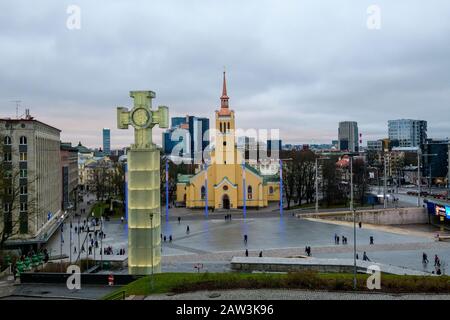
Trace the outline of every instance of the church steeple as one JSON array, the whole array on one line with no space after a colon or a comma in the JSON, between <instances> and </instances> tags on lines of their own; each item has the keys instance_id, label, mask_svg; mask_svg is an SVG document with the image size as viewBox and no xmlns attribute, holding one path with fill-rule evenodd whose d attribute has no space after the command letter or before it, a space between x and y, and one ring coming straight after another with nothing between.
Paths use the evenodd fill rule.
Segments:
<instances>
[{"instance_id":1,"label":"church steeple","mask_svg":"<svg viewBox=\"0 0 450 320\"><path fill-rule=\"evenodd\" d=\"M219 113L221 115L229 115L230 113L228 99L229 101L229 98L227 94L226 79L226 74L224 70L223 75L223 81L222 96L220 97L221 103L221 107Z\"/></svg>"}]
</instances>

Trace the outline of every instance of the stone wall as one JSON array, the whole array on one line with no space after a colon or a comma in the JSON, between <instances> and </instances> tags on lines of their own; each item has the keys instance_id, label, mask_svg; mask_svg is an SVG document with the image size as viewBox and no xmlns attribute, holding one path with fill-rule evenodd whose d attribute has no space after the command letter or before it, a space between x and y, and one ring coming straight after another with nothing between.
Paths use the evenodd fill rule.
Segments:
<instances>
[{"instance_id":1,"label":"stone wall","mask_svg":"<svg viewBox=\"0 0 450 320\"><path fill-rule=\"evenodd\" d=\"M357 221L359 222L382 225L395 225L428 223L428 215L426 209L421 207L412 207L408 208L394 208L384 209L360 210L356 211L357 217ZM304 218L307 217L331 220L346 221L353 221L353 213L350 211L343 211L339 212L325 212L310 214L299 214L296 216Z\"/></svg>"}]
</instances>

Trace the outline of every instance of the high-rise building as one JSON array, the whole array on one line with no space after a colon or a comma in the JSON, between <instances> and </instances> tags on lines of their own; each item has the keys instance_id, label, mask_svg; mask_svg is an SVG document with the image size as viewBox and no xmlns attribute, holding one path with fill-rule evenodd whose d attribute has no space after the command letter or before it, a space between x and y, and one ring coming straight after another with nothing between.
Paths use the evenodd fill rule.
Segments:
<instances>
[{"instance_id":1,"label":"high-rise building","mask_svg":"<svg viewBox=\"0 0 450 320\"><path fill-rule=\"evenodd\" d=\"M163 149L165 154L189 159L195 163L202 163L204 159L203 154L204 150L209 146L209 118L202 118L194 116L187 116L185 117L175 117L171 119L171 128L163 132ZM176 152L174 152L174 148L176 148Z\"/></svg>"},{"instance_id":2,"label":"high-rise building","mask_svg":"<svg viewBox=\"0 0 450 320\"><path fill-rule=\"evenodd\" d=\"M62 197L60 143L60 130L49 125L36 120L28 115L23 119L0 119L0 135L2 139L2 144L1 181L5 187L0 192L1 211L0 230L8 230L7 233L11 235L6 244L12 246L45 243L54 231L55 224L60 223Z\"/></svg>"},{"instance_id":3,"label":"high-rise building","mask_svg":"<svg viewBox=\"0 0 450 320\"><path fill-rule=\"evenodd\" d=\"M449 168L449 143L450 143L448 139L428 139L423 146L423 152L429 156L423 156L423 173L424 177L428 177L432 184L439 184L445 186L446 179L448 174Z\"/></svg>"},{"instance_id":4,"label":"high-rise building","mask_svg":"<svg viewBox=\"0 0 450 320\"><path fill-rule=\"evenodd\" d=\"M110 131L110 129L108 128L103 128L103 153L106 155L110 155L111 149Z\"/></svg>"},{"instance_id":5,"label":"high-rise building","mask_svg":"<svg viewBox=\"0 0 450 320\"><path fill-rule=\"evenodd\" d=\"M388 120L388 131L389 139L394 142L397 142L399 147L420 147L426 142L427 136L427 121L421 120L401 119L396 120Z\"/></svg>"},{"instance_id":6,"label":"high-rise building","mask_svg":"<svg viewBox=\"0 0 450 320\"><path fill-rule=\"evenodd\" d=\"M338 134L339 150L344 151L355 152L359 151L359 142L358 129L357 122L351 121L347 121L341 122L339 124Z\"/></svg>"}]
</instances>

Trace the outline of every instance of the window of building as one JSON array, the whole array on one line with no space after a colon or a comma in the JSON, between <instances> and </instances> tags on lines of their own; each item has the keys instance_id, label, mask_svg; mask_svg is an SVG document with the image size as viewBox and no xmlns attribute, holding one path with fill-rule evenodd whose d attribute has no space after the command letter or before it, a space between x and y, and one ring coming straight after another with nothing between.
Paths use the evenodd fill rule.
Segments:
<instances>
[{"instance_id":1,"label":"window of building","mask_svg":"<svg viewBox=\"0 0 450 320\"><path fill-rule=\"evenodd\" d=\"M269 188L269 194L273 194L274 190L274 189L271 185Z\"/></svg>"},{"instance_id":2,"label":"window of building","mask_svg":"<svg viewBox=\"0 0 450 320\"><path fill-rule=\"evenodd\" d=\"M228 130L230 130L230 123L228 121Z\"/></svg>"},{"instance_id":3,"label":"window of building","mask_svg":"<svg viewBox=\"0 0 450 320\"><path fill-rule=\"evenodd\" d=\"M20 145L27 145L27 137L23 136L21 136L20 139Z\"/></svg>"},{"instance_id":4,"label":"window of building","mask_svg":"<svg viewBox=\"0 0 450 320\"><path fill-rule=\"evenodd\" d=\"M222 122L220 122L220 132L223 132L222 126Z\"/></svg>"},{"instance_id":5,"label":"window of building","mask_svg":"<svg viewBox=\"0 0 450 320\"><path fill-rule=\"evenodd\" d=\"M247 197L248 199L252 199L252 187L250 186L248 186L247 191Z\"/></svg>"},{"instance_id":6,"label":"window of building","mask_svg":"<svg viewBox=\"0 0 450 320\"><path fill-rule=\"evenodd\" d=\"M11 162L12 160L12 154L9 152L5 152L4 155L4 162Z\"/></svg>"},{"instance_id":7,"label":"window of building","mask_svg":"<svg viewBox=\"0 0 450 320\"><path fill-rule=\"evenodd\" d=\"M27 202L21 202L20 205L20 212L27 212L28 210L28 206Z\"/></svg>"},{"instance_id":8,"label":"window of building","mask_svg":"<svg viewBox=\"0 0 450 320\"><path fill-rule=\"evenodd\" d=\"M20 152L19 156L19 160L22 161L27 161L27 152Z\"/></svg>"},{"instance_id":9,"label":"window of building","mask_svg":"<svg viewBox=\"0 0 450 320\"><path fill-rule=\"evenodd\" d=\"M224 141L223 144L223 146L226 146L226 141Z\"/></svg>"},{"instance_id":10,"label":"window of building","mask_svg":"<svg viewBox=\"0 0 450 320\"><path fill-rule=\"evenodd\" d=\"M24 185L20 186L20 195L26 195L28 194L27 185Z\"/></svg>"},{"instance_id":11,"label":"window of building","mask_svg":"<svg viewBox=\"0 0 450 320\"><path fill-rule=\"evenodd\" d=\"M228 186L224 185L223 188L224 191L227 191L228 190Z\"/></svg>"},{"instance_id":12,"label":"window of building","mask_svg":"<svg viewBox=\"0 0 450 320\"><path fill-rule=\"evenodd\" d=\"M4 145L10 145L12 144L11 137L9 136L5 136L4 139Z\"/></svg>"},{"instance_id":13,"label":"window of building","mask_svg":"<svg viewBox=\"0 0 450 320\"><path fill-rule=\"evenodd\" d=\"M5 190L5 194L8 195L12 195L13 192L12 187L6 187Z\"/></svg>"},{"instance_id":14,"label":"window of building","mask_svg":"<svg viewBox=\"0 0 450 320\"><path fill-rule=\"evenodd\" d=\"M21 234L25 234L28 233L28 216L27 212L21 212L19 216L19 231Z\"/></svg>"},{"instance_id":15,"label":"window of building","mask_svg":"<svg viewBox=\"0 0 450 320\"><path fill-rule=\"evenodd\" d=\"M202 186L201 189L201 198L202 200L206 198L206 190L205 186Z\"/></svg>"},{"instance_id":16,"label":"window of building","mask_svg":"<svg viewBox=\"0 0 450 320\"><path fill-rule=\"evenodd\" d=\"M20 172L20 178L26 178L27 176L27 169L21 169Z\"/></svg>"},{"instance_id":17,"label":"window of building","mask_svg":"<svg viewBox=\"0 0 450 320\"><path fill-rule=\"evenodd\" d=\"M11 203L4 203L3 205L3 209L5 213L10 212L12 208Z\"/></svg>"}]
</instances>

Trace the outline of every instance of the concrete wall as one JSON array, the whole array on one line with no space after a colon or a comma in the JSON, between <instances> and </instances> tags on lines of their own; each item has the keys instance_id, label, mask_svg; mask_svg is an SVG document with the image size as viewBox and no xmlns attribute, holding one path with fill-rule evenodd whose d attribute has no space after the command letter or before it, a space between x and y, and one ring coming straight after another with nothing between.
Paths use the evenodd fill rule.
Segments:
<instances>
[{"instance_id":1,"label":"concrete wall","mask_svg":"<svg viewBox=\"0 0 450 320\"><path fill-rule=\"evenodd\" d=\"M426 209L421 207L413 207L409 208L394 208L386 209L360 210L356 211L357 215L357 221L359 222L382 225L420 224L428 222L428 215ZM316 214L299 214L298 217L310 217L330 220L349 221L353 221L353 213L350 211L343 211L341 212L324 212Z\"/></svg>"}]
</instances>

